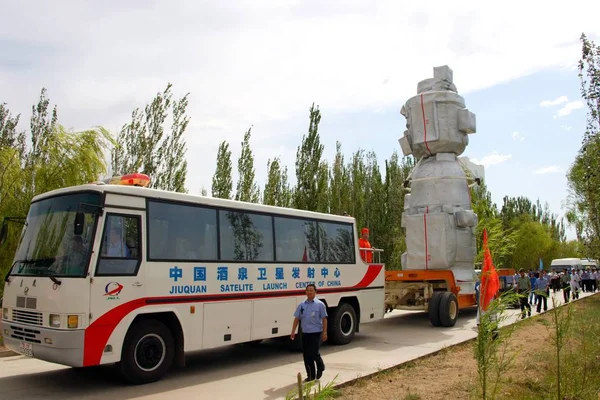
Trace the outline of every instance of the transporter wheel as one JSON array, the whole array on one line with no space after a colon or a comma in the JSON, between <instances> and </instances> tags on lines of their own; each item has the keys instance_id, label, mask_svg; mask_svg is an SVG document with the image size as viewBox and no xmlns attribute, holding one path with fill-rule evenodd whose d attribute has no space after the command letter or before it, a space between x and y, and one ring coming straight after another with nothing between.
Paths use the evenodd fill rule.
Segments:
<instances>
[{"instance_id":1,"label":"transporter wheel","mask_svg":"<svg viewBox=\"0 0 600 400\"><path fill-rule=\"evenodd\" d=\"M441 325L445 327L451 327L455 325L458 315L459 308L457 298L453 293L449 292L443 292L439 308L439 313L440 317Z\"/></svg>"},{"instance_id":2,"label":"transporter wheel","mask_svg":"<svg viewBox=\"0 0 600 400\"><path fill-rule=\"evenodd\" d=\"M174 357L174 341L172 333L165 325L158 321L154 320L147 320L134 325L128 332L126 336L122 352L120 366L121 372L128 381L134 384L143 384L157 381L163 377L172 365Z\"/></svg>"},{"instance_id":3,"label":"transporter wheel","mask_svg":"<svg viewBox=\"0 0 600 400\"><path fill-rule=\"evenodd\" d=\"M440 311L440 305L444 292L434 292L430 300L429 304L428 313L430 321L433 326L441 326Z\"/></svg>"},{"instance_id":4,"label":"transporter wheel","mask_svg":"<svg viewBox=\"0 0 600 400\"><path fill-rule=\"evenodd\" d=\"M358 322L354 308L349 303L341 303L338 307L334 308L328 319L328 341L334 344L341 345L351 342L355 334Z\"/></svg>"}]
</instances>

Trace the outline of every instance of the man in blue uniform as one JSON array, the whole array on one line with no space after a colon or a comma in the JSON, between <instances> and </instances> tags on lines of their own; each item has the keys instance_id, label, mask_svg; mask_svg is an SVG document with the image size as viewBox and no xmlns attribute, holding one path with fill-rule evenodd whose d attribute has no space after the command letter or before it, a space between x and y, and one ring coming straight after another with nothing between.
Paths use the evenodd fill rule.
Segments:
<instances>
[{"instance_id":1,"label":"man in blue uniform","mask_svg":"<svg viewBox=\"0 0 600 400\"><path fill-rule=\"evenodd\" d=\"M294 320L290 339L295 340L296 331L299 324L302 330L302 337L303 357L307 375L306 382L313 381L316 379L320 379L325 368L325 366L319 352L321 340L327 341L327 314L325 305L320 300L316 299L316 287L313 283L306 286L306 293L307 299L299 305L294 313Z\"/></svg>"}]
</instances>

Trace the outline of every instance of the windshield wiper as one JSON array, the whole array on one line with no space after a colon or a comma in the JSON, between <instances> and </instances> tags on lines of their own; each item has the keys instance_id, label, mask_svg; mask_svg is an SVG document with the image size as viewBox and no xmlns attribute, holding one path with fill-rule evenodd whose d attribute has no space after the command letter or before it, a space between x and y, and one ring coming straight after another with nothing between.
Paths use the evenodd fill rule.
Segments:
<instances>
[{"instance_id":1,"label":"windshield wiper","mask_svg":"<svg viewBox=\"0 0 600 400\"><path fill-rule=\"evenodd\" d=\"M48 258L32 259L25 259L17 260L14 262L5 278L5 282L10 280L10 276L12 272L17 264L32 264L34 269L40 269L40 273L45 276L47 276L56 284L60 286L62 282L57 279L54 275L49 269L52 264L56 259L56 257L46 257ZM22 265L21 271L23 267Z\"/></svg>"},{"instance_id":2,"label":"windshield wiper","mask_svg":"<svg viewBox=\"0 0 600 400\"><path fill-rule=\"evenodd\" d=\"M18 263L27 264L32 264L50 262L54 262L56 258L54 257L46 257L48 258L32 259L28 259L16 260L13 264L13 266Z\"/></svg>"},{"instance_id":3,"label":"windshield wiper","mask_svg":"<svg viewBox=\"0 0 600 400\"><path fill-rule=\"evenodd\" d=\"M58 280L52 272L47 269L42 271L44 272L44 274L50 278L55 284L60 285L62 284L62 282Z\"/></svg>"}]
</instances>

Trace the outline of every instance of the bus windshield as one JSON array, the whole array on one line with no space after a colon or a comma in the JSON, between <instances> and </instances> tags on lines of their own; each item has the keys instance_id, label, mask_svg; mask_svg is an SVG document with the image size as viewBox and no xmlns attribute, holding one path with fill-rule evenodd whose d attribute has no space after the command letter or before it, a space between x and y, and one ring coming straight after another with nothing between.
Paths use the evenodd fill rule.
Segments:
<instances>
[{"instance_id":1,"label":"bus windshield","mask_svg":"<svg viewBox=\"0 0 600 400\"><path fill-rule=\"evenodd\" d=\"M78 193L59 196L42 200L32 204L29 211L11 271L11 275L62 277L82 277L86 276L94 235L94 229L97 216L92 207L80 208L81 204L100 206L102 196L98 193ZM82 234L77 236L74 232L75 219L77 211L85 213Z\"/></svg>"}]
</instances>

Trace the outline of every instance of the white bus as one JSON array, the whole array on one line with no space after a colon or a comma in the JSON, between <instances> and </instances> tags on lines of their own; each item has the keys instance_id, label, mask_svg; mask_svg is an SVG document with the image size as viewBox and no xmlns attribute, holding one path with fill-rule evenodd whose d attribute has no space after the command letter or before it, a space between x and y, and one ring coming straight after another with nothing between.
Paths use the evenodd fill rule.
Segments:
<instances>
[{"instance_id":1,"label":"white bus","mask_svg":"<svg viewBox=\"0 0 600 400\"><path fill-rule=\"evenodd\" d=\"M581 263L582 269L591 268L598 268L598 260L586 258L587 259L582 258L581 261Z\"/></svg>"},{"instance_id":2,"label":"white bus","mask_svg":"<svg viewBox=\"0 0 600 400\"><path fill-rule=\"evenodd\" d=\"M365 264L360 257L354 218L169 192L127 185L133 183L147 185L146 175L134 174L114 185L101 182L57 190L33 198L11 270L6 275L2 308L2 332L6 346L16 352L51 362L76 367L115 363L131 383L145 383L159 380L172 365L183 365L185 352L290 335L295 307L305 299L305 286L316 283L319 298L326 303L329 315L329 342L345 344L351 341L360 324L384 318L384 265ZM6 224L0 235L6 237Z\"/></svg>"},{"instance_id":3,"label":"white bus","mask_svg":"<svg viewBox=\"0 0 600 400\"><path fill-rule=\"evenodd\" d=\"M576 269L580 269L582 265L581 259L577 258L564 258L560 259L553 259L551 262L551 270L557 272L561 272L564 270L568 270L568 271Z\"/></svg>"}]
</instances>

